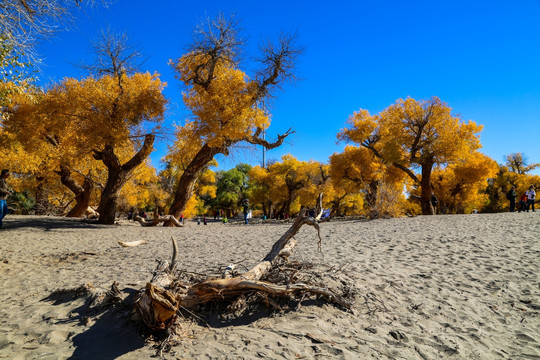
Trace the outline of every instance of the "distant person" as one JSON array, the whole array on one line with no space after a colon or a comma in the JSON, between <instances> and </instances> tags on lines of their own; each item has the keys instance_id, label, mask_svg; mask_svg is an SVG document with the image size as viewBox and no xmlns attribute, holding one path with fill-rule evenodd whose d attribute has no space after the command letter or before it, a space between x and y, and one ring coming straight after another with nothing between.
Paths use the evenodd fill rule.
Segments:
<instances>
[{"instance_id":1,"label":"distant person","mask_svg":"<svg viewBox=\"0 0 540 360\"><path fill-rule=\"evenodd\" d=\"M527 191L526 193L527 197L527 212L530 210L528 209L532 207L532 211L535 212L535 208L534 206L535 202L535 198L536 194L535 192L534 185L531 185Z\"/></svg>"},{"instance_id":2,"label":"distant person","mask_svg":"<svg viewBox=\"0 0 540 360\"><path fill-rule=\"evenodd\" d=\"M2 226L2 222L3 218L7 215L8 211L7 203L6 200L8 195L13 192L8 188L6 181L10 174L8 169L5 169L1 171L0 176L0 229Z\"/></svg>"},{"instance_id":3,"label":"distant person","mask_svg":"<svg viewBox=\"0 0 540 360\"><path fill-rule=\"evenodd\" d=\"M528 211L527 208L527 203L528 197L526 193L524 193L520 198L520 200L518 206L518 212L524 211Z\"/></svg>"},{"instance_id":4,"label":"distant person","mask_svg":"<svg viewBox=\"0 0 540 360\"><path fill-rule=\"evenodd\" d=\"M245 224L248 224L248 218L249 208L249 204L248 199L245 199L243 202L243 211Z\"/></svg>"},{"instance_id":5,"label":"distant person","mask_svg":"<svg viewBox=\"0 0 540 360\"><path fill-rule=\"evenodd\" d=\"M203 224L206 225L207 225L207 220L205 215L203 218Z\"/></svg>"},{"instance_id":6,"label":"distant person","mask_svg":"<svg viewBox=\"0 0 540 360\"><path fill-rule=\"evenodd\" d=\"M438 208L438 204L439 202L435 194L433 193L432 192L431 199L431 204L433 208L434 212L434 214L437 214Z\"/></svg>"},{"instance_id":7,"label":"distant person","mask_svg":"<svg viewBox=\"0 0 540 360\"><path fill-rule=\"evenodd\" d=\"M513 185L506 195L507 198L510 202L510 212L514 212L515 211L515 207L517 195L515 188Z\"/></svg>"}]
</instances>

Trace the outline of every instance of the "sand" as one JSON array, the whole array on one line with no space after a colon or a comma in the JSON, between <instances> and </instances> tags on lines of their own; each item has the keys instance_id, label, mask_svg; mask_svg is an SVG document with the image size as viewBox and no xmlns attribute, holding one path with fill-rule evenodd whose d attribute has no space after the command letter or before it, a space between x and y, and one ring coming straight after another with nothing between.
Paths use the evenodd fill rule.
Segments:
<instances>
[{"instance_id":1,"label":"sand","mask_svg":"<svg viewBox=\"0 0 540 360\"><path fill-rule=\"evenodd\" d=\"M340 276L358 291L351 313L327 304L317 305L307 301L296 311L254 317L234 325L206 326L186 322L182 340L163 356L168 359L532 359L540 359L540 213L517 213L426 216L368 221L341 221L322 224L322 253L317 251L317 238L314 228L304 227L297 236L298 244L293 253L293 259L328 265L341 270ZM170 237L175 236L181 247L179 258L180 267L202 273L215 273L220 266L240 262L248 268L258 262L290 225L276 224L226 225L211 222L206 226L190 222L183 228L144 228L135 223L122 222L121 226L101 226L66 218L8 215L0 232L0 359L147 359L157 351L141 337L133 322L118 313L108 312L97 317L81 318L85 298L49 298L53 290L74 288L90 283L96 288L108 289L115 280L126 294L142 287L149 279L158 259L171 257ZM132 248L120 247L118 241L148 240L148 244Z\"/></svg>"}]
</instances>

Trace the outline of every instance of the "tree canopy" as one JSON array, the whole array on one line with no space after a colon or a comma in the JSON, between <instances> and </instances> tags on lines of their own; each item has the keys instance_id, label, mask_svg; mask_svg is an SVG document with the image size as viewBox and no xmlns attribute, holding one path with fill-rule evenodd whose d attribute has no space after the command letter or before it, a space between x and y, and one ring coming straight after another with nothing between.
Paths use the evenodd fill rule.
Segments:
<instances>
[{"instance_id":1,"label":"tree canopy","mask_svg":"<svg viewBox=\"0 0 540 360\"><path fill-rule=\"evenodd\" d=\"M355 112L347 121L348 127L338 134L338 138L345 141L355 143L371 151L375 156L405 172L421 189L421 205L423 214L434 214L430 202L432 190L431 181L431 172L435 164L443 165L455 162L480 147L478 134L482 128L471 121L464 123L460 117L451 114L451 108L437 97L426 100L418 101L411 98L400 99L377 115L371 115L366 109ZM420 175L414 171L420 167Z\"/></svg>"}]
</instances>

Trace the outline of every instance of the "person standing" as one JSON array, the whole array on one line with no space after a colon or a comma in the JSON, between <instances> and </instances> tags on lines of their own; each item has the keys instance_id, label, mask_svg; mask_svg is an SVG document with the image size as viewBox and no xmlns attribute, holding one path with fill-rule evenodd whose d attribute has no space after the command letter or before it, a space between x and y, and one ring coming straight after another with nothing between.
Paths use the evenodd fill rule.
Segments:
<instances>
[{"instance_id":1,"label":"person standing","mask_svg":"<svg viewBox=\"0 0 540 360\"><path fill-rule=\"evenodd\" d=\"M527 194L525 193L523 193L518 204L518 212L526 211L527 209Z\"/></svg>"},{"instance_id":2,"label":"person standing","mask_svg":"<svg viewBox=\"0 0 540 360\"><path fill-rule=\"evenodd\" d=\"M515 203L517 196L516 189L515 191L515 186L512 186L512 187L508 192L506 196L507 198L510 202L510 212L514 212L515 210Z\"/></svg>"},{"instance_id":3,"label":"person standing","mask_svg":"<svg viewBox=\"0 0 540 360\"><path fill-rule=\"evenodd\" d=\"M8 209L6 200L8 195L12 192L8 187L6 181L6 180L9 176L9 170L7 169L3 169L0 173L0 229L2 226L2 222L3 218L7 215Z\"/></svg>"},{"instance_id":4,"label":"person standing","mask_svg":"<svg viewBox=\"0 0 540 360\"><path fill-rule=\"evenodd\" d=\"M532 211L535 212L535 210L534 206L536 193L535 192L534 185L531 185L527 191L526 193L527 197L527 212L530 210L528 209L532 207Z\"/></svg>"},{"instance_id":5,"label":"person standing","mask_svg":"<svg viewBox=\"0 0 540 360\"><path fill-rule=\"evenodd\" d=\"M245 224L248 224L248 218L249 208L249 204L248 199L245 199L243 202L243 211Z\"/></svg>"},{"instance_id":6,"label":"person standing","mask_svg":"<svg viewBox=\"0 0 540 360\"><path fill-rule=\"evenodd\" d=\"M435 216L438 212L438 206L439 202L435 194L432 192L431 198L430 200Z\"/></svg>"}]
</instances>

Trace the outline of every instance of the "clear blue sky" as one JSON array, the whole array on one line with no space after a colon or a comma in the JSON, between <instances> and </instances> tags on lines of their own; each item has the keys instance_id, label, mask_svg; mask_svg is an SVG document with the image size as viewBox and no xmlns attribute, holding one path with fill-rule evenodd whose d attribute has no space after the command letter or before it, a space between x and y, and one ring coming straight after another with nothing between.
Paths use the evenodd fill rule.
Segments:
<instances>
[{"instance_id":1,"label":"clear blue sky","mask_svg":"<svg viewBox=\"0 0 540 360\"><path fill-rule=\"evenodd\" d=\"M85 10L77 13L75 27L59 32L55 38L40 45L38 51L45 59L42 67L41 84L50 84L67 76L81 77L82 72L72 65L91 58L90 43L105 28L125 32L148 59L143 69L159 73L168 84L166 95L171 101L165 125L171 132L173 122L181 123L190 115L182 106L179 82L175 79L167 61L181 57L191 40L193 29L206 16L214 16L219 12L235 14L248 41L246 65L249 69L249 59L256 56L257 46L263 40L275 38L280 32L297 32L299 42L306 50L299 63L297 74L302 80L287 86L278 93L272 105L272 124L268 132L270 136L284 132L291 126L296 132L285 145L268 153L267 158L279 160L283 154L291 153L301 160L316 160L325 162L332 153L342 151L344 144L336 144L336 135L353 112L361 108L377 113L401 98L409 96L419 100L438 95L466 120L472 120L484 126L481 136L482 151L500 163L511 152L522 152L533 162L540 162L539 130L540 98L540 0L463 1L459 0L392 1L388 0L354 1L289 1L220 0L193 2L169 0L117 0L110 7ZM260 160L260 152L238 151L231 160L218 159L222 168L228 168L239 162L257 164ZM156 167L166 151L166 141L161 141L151 157Z\"/></svg>"}]
</instances>

